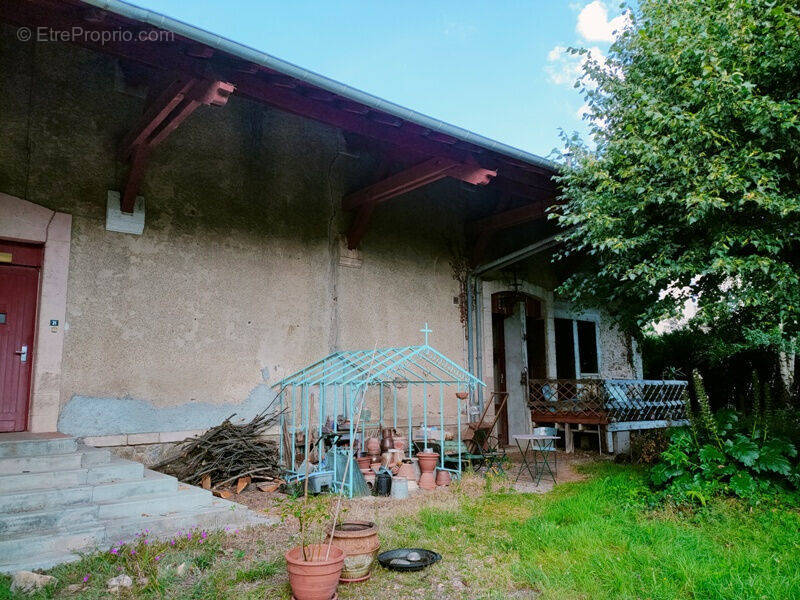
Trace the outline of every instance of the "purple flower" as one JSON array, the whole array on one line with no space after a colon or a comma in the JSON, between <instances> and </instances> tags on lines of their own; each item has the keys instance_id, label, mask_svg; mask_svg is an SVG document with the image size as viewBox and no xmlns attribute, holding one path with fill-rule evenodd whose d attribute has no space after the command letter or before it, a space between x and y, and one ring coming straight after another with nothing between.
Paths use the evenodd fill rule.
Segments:
<instances>
[{"instance_id":1,"label":"purple flower","mask_svg":"<svg viewBox=\"0 0 800 600\"><path fill-rule=\"evenodd\" d=\"M83 582L85 583L89 581L90 577L90 574L86 574L83 578Z\"/></svg>"},{"instance_id":2,"label":"purple flower","mask_svg":"<svg viewBox=\"0 0 800 600\"><path fill-rule=\"evenodd\" d=\"M137 552L133 549L131 549L131 555L135 555L136 553Z\"/></svg>"},{"instance_id":3,"label":"purple flower","mask_svg":"<svg viewBox=\"0 0 800 600\"><path fill-rule=\"evenodd\" d=\"M171 540L169 541L171 542L169 542L171 546L174 546L175 544L175 540L173 539Z\"/></svg>"},{"instance_id":4,"label":"purple flower","mask_svg":"<svg viewBox=\"0 0 800 600\"><path fill-rule=\"evenodd\" d=\"M111 554L116 555L118 554L119 548L115 547L110 550L110 552Z\"/></svg>"},{"instance_id":5,"label":"purple flower","mask_svg":"<svg viewBox=\"0 0 800 600\"><path fill-rule=\"evenodd\" d=\"M201 536L204 539L206 539L207 535L206 531L202 531Z\"/></svg>"},{"instance_id":6,"label":"purple flower","mask_svg":"<svg viewBox=\"0 0 800 600\"><path fill-rule=\"evenodd\" d=\"M160 558L160 555L157 555L154 560L156 561L156 562L160 560L161 556Z\"/></svg>"}]
</instances>

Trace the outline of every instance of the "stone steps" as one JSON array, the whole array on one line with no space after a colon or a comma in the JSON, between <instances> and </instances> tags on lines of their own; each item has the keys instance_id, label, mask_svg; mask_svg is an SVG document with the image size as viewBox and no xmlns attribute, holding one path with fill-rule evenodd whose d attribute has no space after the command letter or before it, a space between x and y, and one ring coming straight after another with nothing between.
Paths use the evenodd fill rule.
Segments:
<instances>
[{"instance_id":1,"label":"stone steps","mask_svg":"<svg viewBox=\"0 0 800 600\"><path fill-rule=\"evenodd\" d=\"M0 572L11 572L21 569L44 569L80 558L78 554L129 540L147 528L153 537L172 537L179 531L198 527L210 530L227 527L234 528L271 521L237 504L214 497L208 490L181 484L173 477L145 469L142 464L113 457L107 450L88 447L71 438L54 434L0 434Z\"/></svg>"}]
</instances>

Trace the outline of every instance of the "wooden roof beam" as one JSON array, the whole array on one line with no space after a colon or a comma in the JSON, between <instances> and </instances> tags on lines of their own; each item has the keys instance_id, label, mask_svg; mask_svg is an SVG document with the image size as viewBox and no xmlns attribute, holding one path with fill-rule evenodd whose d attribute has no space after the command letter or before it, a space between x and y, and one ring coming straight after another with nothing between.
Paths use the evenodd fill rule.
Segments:
<instances>
[{"instance_id":1,"label":"wooden roof beam","mask_svg":"<svg viewBox=\"0 0 800 600\"><path fill-rule=\"evenodd\" d=\"M372 211L380 203L447 177L452 177L476 185L484 185L490 182L497 173L479 166L461 163L449 158L437 157L418 164L344 197L342 201L343 210L357 212L348 234L348 248L355 249L365 234Z\"/></svg>"}]
</instances>

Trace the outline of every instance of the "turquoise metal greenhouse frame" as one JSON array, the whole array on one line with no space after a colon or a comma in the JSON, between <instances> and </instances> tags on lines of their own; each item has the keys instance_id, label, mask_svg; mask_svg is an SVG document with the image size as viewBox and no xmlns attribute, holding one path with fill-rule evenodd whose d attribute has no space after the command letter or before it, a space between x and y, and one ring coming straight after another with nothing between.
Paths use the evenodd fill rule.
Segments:
<instances>
[{"instance_id":1,"label":"turquoise metal greenhouse frame","mask_svg":"<svg viewBox=\"0 0 800 600\"><path fill-rule=\"evenodd\" d=\"M438 412L438 426L440 448L445 449L445 392L453 392L457 410L457 468L446 468L444 452L440 452L439 468L460 475L462 469L461 428L462 399L456 393L466 392L469 398L475 398L477 389L486 385L480 380L428 344L428 325L422 331L425 335L424 344L417 346L393 347L335 352L284 378L272 387L279 389L281 409L280 434L280 460L285 467L288 481L303 478L305 470L298 470L298 436L316 433L317 441L323 437L323 426L332 419L333 433L348 434L351 441L360 432L363 440L366 430L391 426L398 430L398 400L405 396L409 451L413 450L415 438L427 449L429 440L429 395L433 396L433 403ZM355 431L353 419L369 389L377 390L378 415L376 421L360 422ZM332 490L353 497L353 469L348 469L345 482L333 480ZM421 436L414 438L413 408L422 405ZM316 473L340 473L335 463ZM337 431L340 417L348 423L348 427ZM318 399L318 407L310 408L313 399Z\"/></svg>"}]
</instances>

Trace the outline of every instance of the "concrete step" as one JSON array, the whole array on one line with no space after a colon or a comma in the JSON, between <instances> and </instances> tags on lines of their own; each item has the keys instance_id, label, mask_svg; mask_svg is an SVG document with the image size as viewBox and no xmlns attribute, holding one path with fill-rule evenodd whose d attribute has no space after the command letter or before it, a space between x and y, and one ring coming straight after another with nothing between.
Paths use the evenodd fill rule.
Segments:
<instances>
[{"instance_id":1,"label":"concrete step","mask_svg":"<svg viewBox=\"0 0 800 600\"><path fill-rule=\"evenodd\" d=\"M29 490L13 493L0 493L0 514L42 510L52 507L64 507L91 502L93 488L89 486L77 486L70 488L61 488L45 490Z\"/></svg>"},{"instance_id":2,"label":"concrete step","mask_svg":"<svg viewBox=\"0 0 800 600\"><path fill-rule=\"evenodd\" d=\"M0 494L0 514L44 510L54 507L68 507L84 503L106 501L121 498L127 498L133 495L150 494L164 494L177 491L178 482L175 478L145 469L143 478L126 481L115 481L107 483L102 483L92 486L86 485L67 488L57 488L42 490L28 490L6 494Z\"/></svg>"},{"instance_id":3,"label":"concrete step","mask_svg":"<svg viewBox=\"0 0 800 600\"><path fill-rule=\"evenodd\" d=\"M86 525L97 525L98 506L88 503L83 503L72 507L53 507L43 510L12 513L0 513L0 538L16 533L63 528Z\"/></svg>"},{"instance_id":4,"label":"concrete step","mask_svg":"<svg viewBox=\"0 0 800 600\"><path fill-rule=\"evenodd\" d=\"M27 557L9 562L0 563L0 573L12 574L17 571L22 570L48 570L56 566L63 564L77 561L81 559L81 554L59 551L54 552L41 553L34 557Z\"/></svg>"},{"instance_id":5,"label":"concrete step","mask_svg":"<svg viewBox=\"0 0 800 600\"><path fill-rule=\"evenodd\" d=\"M71 553L100 546L105 542L105 527L96 525L88 527L79 527L68 529L57 529L45 530L32 534L28 532L14 534L0 538L0 565L7 563L18 562L27 557L36 557L44 553L65 552Z\"/></svg>"},{"instance_id":6,"label":"concrete step","mask_svg":"<svg viewBox=\"0 0 800 600\"><path fill-rule=\"evenodd\" d=\"M82 468L82 461L83 457L80 453L74 452L67 454L57 454L38 456L26 456L10 458L0 458L0 476L5 475L14 475L28 473L36 473L65 470L73 470Z\"/></svg>"},{"instance_id":7,"label":"concrete step","mask_svg":"<svg viewBox=\"0 0 800 600\"><path fill-rule=\"evenodd\" d=\"M258 514L241 505L214 498L211 505L206 507L169 515L135 519L117 519L105 521L108 539L115 541L133 539L136 534L148 529L152 538L168 539L188 530L203 529L210 531L221 530L227 527L231 530L256 525L272 525L277 523L278 519Z\"/></svg>"},{"instance_id":8,"label":"concrete step","mask_svg":"<svg viewBox=\"0 0 800 600\"><path fill-rule=\"evenodd\" d=\"M154 494L158 495L177 492L179 482L174 477L144 468L142 479L127 481L122 481L100 484L93 487L91 499L95 502L101 502L124 498L129 498L136 495Z\"/></svg>"},{"instance_id":9,"label":"concrete step","mask_svg":"<svg viewBox=\"0 0 800 600\"><path fill-rule=\"evenodd\" d=\"M24 432L17 433L0 434L0 458L14 458L28 456L40 456L54 454L67 454L73 452L77 449L77 439L57 434L35 434Z\"/></svg>"},{"instance_id":10,"label":"concrete step","mask_svg":"<svg viewBox=\"0 0 800 600\"><path fill-rule=\"evenodd\" d=\"M155 495L146 495L134 496L126 500L120 499L97 503L99 507L98 519L110 519L127 518L136 519L145 517L164 516L185 511L191 511L198 508L210 506L213 498L211 492L198 488L186 487L174 493Z\"/></svg>"},{"instance_id":11,"label":"concrete step","mask_svg":"<svg viewBox=\"0 0 800 600\"><path fill-rule=\"evenodd\" d=\"M0 476L0 494L39 489L50 489L67 488L120 480L142 479L143 465L136 462L119 459L112 459L109 463L87 468L30 473L23 473Z\"/></svg>"},{"instance_id":12,"label":"concrete step","mask_svg":"<svg viewBox=\"0 0 800 600\"><path fill-rule=\"evenodd\" d=\"M86 446L78 443L77 450L63 454L48 454L10 457L0 458L0 476L27 473L38 473L51 471L70 470L98 466L109 463L112 455L108 449L95 448Z\"/></svg>"}]
</instances>

